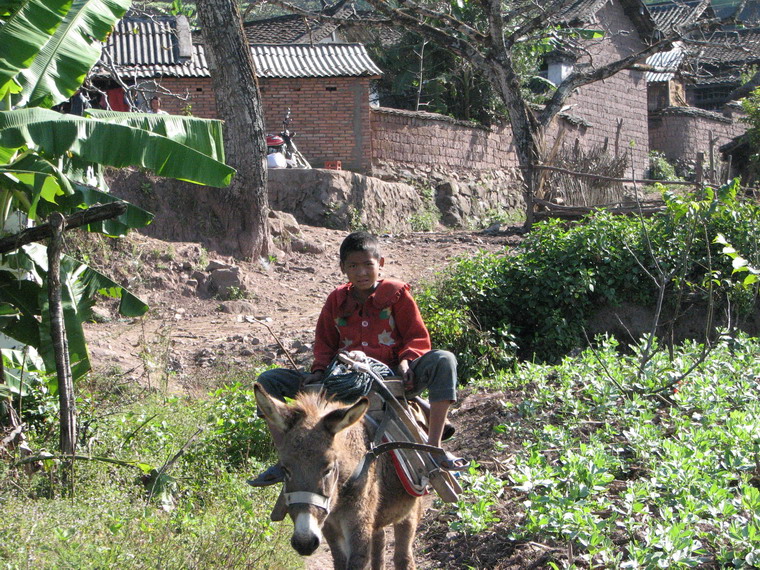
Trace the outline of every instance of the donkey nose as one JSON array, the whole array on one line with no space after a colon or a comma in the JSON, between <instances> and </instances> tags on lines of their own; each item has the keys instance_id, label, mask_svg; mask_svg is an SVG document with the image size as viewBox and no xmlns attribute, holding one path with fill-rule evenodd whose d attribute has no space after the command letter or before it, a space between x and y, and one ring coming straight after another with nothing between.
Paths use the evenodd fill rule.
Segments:
<instances>
[{"instance_id":1,"label":"donkey nose","mask_svg":"<svg viewBox=\"0 0 760 570\"><path fill-rule=\"evenodd\" d=\"M293 535L291 539L291 545L301 556L308 556L314 553L320 545L320 537L313 534L307 535Z\"/></svg>"}]
</instances>

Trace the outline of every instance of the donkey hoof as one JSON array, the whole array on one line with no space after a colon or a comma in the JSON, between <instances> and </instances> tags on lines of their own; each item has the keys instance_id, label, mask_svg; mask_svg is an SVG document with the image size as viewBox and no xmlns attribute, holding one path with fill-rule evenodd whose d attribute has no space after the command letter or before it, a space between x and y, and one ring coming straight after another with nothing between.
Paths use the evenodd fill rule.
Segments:
<instances>
[{"instance_id":1,"label":"donkey hoof","mask_svg":"<svg viewBox=\"0 0 760 570\"><path fill-rule=\"evenodd\" d=\"M285 472L281 465L277 464L270 467L265 471L253 479L250 479L246 482L253 487L263 487L273 485L285 481Z\"/></svg>"}]
</instances>

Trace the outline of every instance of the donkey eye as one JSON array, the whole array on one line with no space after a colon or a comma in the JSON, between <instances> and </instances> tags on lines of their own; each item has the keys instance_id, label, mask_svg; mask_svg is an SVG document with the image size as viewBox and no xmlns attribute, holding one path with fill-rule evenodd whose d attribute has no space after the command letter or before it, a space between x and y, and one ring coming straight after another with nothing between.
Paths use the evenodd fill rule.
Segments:
<instances>
[{"instance_id":1,"label":"donkey eye","mask_svg":"<svg viewBox=\"0 0 760 570\"><path fill-rule=\"evenodd\" d=\"M334 472L334 467L332 466L328 466L323 472L323 477L327 477L332 474L333 470Z\"/></svg>"}]
</instances>

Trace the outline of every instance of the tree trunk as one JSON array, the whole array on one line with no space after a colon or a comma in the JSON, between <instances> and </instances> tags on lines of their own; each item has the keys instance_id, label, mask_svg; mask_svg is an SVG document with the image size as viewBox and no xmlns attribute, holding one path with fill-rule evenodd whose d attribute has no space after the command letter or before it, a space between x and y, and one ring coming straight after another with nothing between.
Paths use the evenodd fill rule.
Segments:
<instances>
[{"instance_id":1,"label":"tree trunk","mask_svg":"<svg viewBox=\"0 0 760 570\"><path fill-rule=\"evenodd\" d=\"M539 159L539 142L542 132L541 128L525 100L521 95L519 79L512 66L508 53L504 52L501 58L497 58L492 62L490 72L493 84L499 87L498 92L508 111L510 124L513 135L513 142L524 183L524 194L526 209L525 229L531 229L534 220L533 211L533 200L537 178L535 166Z\"/></svg>"},{"instance_id":2,"label":"tree trunk","mask_svg":"<svg viewBox=\"0 0 760 570\"><path fill-rule=\"evenodd\" d=\"M64 225L65 221L62 213L56 212L50 215L49 222L52 232L48 247L48 294L51 325L51 336L55 357L60 408L60 449L62 454L73 456L76 450L76 435L77 431L75 401L73 385L61 297L60 264L62 249Z\"/></svg>"},{"instance_id":3,"label":"tree trunk","mask_svg":"<svg viewBox=\"0 0 760 570\"><path fill-rule=\"evenodd\" d=\"M215 213L224 224L225 240L220 245L230 253L238 253L245 258L257 258L268 254L270 249L267 219L269 210L266 189L267 179L265 138L261 100L250 48L244 35L237 3L233 0L201 0L196 4L205 44L205 54L210 69L219 117L225 122L224 139L227 163L238 171L229 188L220 191L220 199L216 202Z\"/></svg>"}]
</instances>

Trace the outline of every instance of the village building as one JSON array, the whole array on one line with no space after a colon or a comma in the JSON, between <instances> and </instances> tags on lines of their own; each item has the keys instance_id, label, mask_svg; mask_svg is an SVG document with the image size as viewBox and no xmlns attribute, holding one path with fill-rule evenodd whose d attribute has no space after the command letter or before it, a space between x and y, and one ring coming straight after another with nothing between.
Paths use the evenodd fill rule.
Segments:
<instances>
[{"instance_id":1,"label":"village building","mask_svg":"<svg viewBox=\"0 0 760 570\"><path fill-rule=\"evenodd\" d=\"M734 100L733 93L746 81L749 70L760 64L760 27L737 26L732 22L716 25L722 15L716 13L709 3L692 1L681 3L666 2L648 6L659 28L677 27L686 28L695 23L707 23L687 34L669 50L652 56L647 61L647 75L650 149L660 153L683 171L694 170L695 152L702 152L712 172L706 173L716 181L728 179L738 173L744 160L735 161L731 169L725 163L721 169L719 152L747 130L742 107ZM751 7L746 7L740 17L752 21Z\"/></svg>"},{"instance_id":2,"label":"village building","mask_svg":"<svg viewBox=\"0 0 760 570\"><path fill-rule=\"evenodd\" d=\"M296 141L302 153L317 167L329 161L340 161L345 168L363 171L369 169L370 145L370 81L382 74L361 45L340 43L268 44L251 44L251 51L257 73L267 131L275 133L282 129L282 122L289 108L291 121L289 129L297 133ZM124 87L135 92L137 106L147 111L146 101L157 95L162 96L162 109L173 114L189 114L203 118L217 118L216 105L203 44L192 39L184 18L161 17L141 18L127 17L119 23L104 51L106 55L96 70L95 79L104 85L112 109L123 110ZM276 28L272 25L267 33L277 35ZM113 81L113 73L118 75L121 85ZM252 35L250 25L246 34Z\"/></svg>"},{"instance_id":3,"label":"village building","mask_svg":"<svg viewBox=\"0 0 760 570\"><path fill-rule=\"evenodd\" d=\"M258 75L267 132L278 133L288 108L299 149L316 168L329 165L390 180L420 181L434 189L434 201L443 213L446 224L457 225L471 215L495 209L522 210L521 176L508 123L484 126L433 113L386 108L373 94L373 83L382 73L361 43L348 43L336 24L313 21L294 15L249 22L244 27ZM698 152L717 157L717 148L745 131L735 104L716 110L708 105L709 94L727 85L709 82L706 77L728 59L716 51L712 67L705 66L704 50L696 61L686 44L676 44L671 51L654 56L644 65L634 65L604 80L582 87L572 94L546 134L542 160L551 161L562 155L572 162L574 156L610 156L610 176L646 178L650 151L657 150L674 162L693 163ZM112 109L121 109L134 90L132 104L147 111L147 102L153 95L161 95L163 111L215 119L216 107L201 34L193 34L184 17L123 18L114 32L95 75ZM564 23L603 30L603 40L587 42L579 53L550 54L546 59L545 78L558 83L577 65L603 63L636 52L658 37L659 30L706 15L693 9L647 10L640 0L578 0L562 17Z\"/></svg>"}]
</instances>

